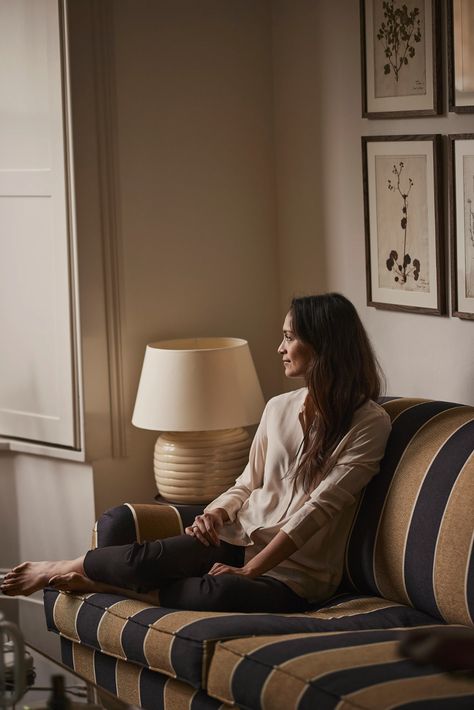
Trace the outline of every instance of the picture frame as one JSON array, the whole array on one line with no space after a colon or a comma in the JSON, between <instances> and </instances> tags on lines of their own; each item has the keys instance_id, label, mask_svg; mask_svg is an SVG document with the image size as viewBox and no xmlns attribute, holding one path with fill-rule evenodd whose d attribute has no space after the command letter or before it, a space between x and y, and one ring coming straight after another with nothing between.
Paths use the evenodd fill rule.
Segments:
<instances>
[{"instance_id":1,"label":"picture frame","mask_svg":"<svg viewBox=\"0 0 474 710\"><path fill-rule=\"evenodd\" d=\"M450 215L451 279L452 315L464 319L474 320L474 133L449 135L449 182L451 189L450 199L451 205Z\"/></svg>"},{"instance_id":2,"label":"picture frame","mask_svg":"<svg viewBox=\"0 0 474 710\"><path fill-rule=\"evenodd\" d=\"M362 116L370 119L399 118L436 115L442 113L443 105L441 58L441 13L439 0L360 0L362 99Z\"/></svg>"},{"instance_id":3,"label":"picture frame","mask_svg":"<svg viewBox=\"0 0 474 710\"><path fill-rule=\"evenodd\" d=\"M449 111L460 113L474 112L474 3L470 0L447 0L448 50Z\"/></svg>"},{"instance_id":4,"label":"picture frame","mask_svg":"<svg viewBox=\"0 0 474 710\"><path fill-rule=\"evenodd\" d=\"M442 208L443 200L441 167L443 143L441 135L362 136L367 304L380 309L442 315L446 313L445 272Z\"/></svg>"}]
</instances>

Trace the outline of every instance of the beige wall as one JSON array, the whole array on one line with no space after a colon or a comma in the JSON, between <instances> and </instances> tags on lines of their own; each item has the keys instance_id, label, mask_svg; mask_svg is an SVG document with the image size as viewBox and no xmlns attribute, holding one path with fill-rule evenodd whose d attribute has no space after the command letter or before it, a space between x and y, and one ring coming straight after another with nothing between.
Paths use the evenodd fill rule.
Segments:
<instances>
[{"instance_id":1,"label":"beige wall","mask_svg":"<svg viewBox=\"0 0 474 710\"><path fill-rule=\"evenodd\" d=\"M451 133L474 132L474 115L454 115L406 120L369 120L361 118L360 60L358 3L353 0L318 2L311 0L276 0L273 4L273 22L275 81L275 126L277 163L279 265L282 311L292 294L339 289L355 303L370 334L387 376L387 391L393 394L422 396L474 403L474 324L460 319L377 310L366 306L363 201L360 137L364 135Z\"/></svg>"},{"instance_id":2,"label":"beige wall","mask_svg":"<svg viewBox=\"0 0 474 710\"><path fill-rule=\"evenodd\" d=\"M278 365L272 349L280 327L277 321L278 280L275 244L275 215L271 40L271 16L267 1L225 2L218 0L141 3L146 12L137 12L137 0L123 0L115 5L117 103L125 312L127 337L136 372L130 377L129 396L134 398L145 344L151 340L196 335L233 335L249 340L267 397L278 389Z\"/></svg>"}]
</instances>

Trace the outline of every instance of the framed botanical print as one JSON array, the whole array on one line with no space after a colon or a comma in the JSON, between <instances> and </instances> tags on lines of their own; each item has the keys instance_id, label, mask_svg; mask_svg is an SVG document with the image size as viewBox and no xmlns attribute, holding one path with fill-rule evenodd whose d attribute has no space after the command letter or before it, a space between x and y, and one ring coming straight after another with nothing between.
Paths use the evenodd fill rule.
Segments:
<instances>
[{"instance_id":1,"label":"framed botanical print","mask_svg":"<svg viewBox=\"0 0 474 710\"><path fill-rule=\"evenodd\" d=\"M474 111L474 0L448 0L448 58L449 94L449 110L460 113Z\"/></svg>"},{"instance_id":2,"label":"framed botanical print","mask_svg":"<svg viewBox=\"0 0 474 710\"><path fill-rule=\"evenodd\" d=\"M452 315L461 318L474 319L474 134L459 134L450 136L449 170L451 191L451 257Z\"/></svg>"},{"instance_id":3,"label":"framed botanical print","mask_svg":"<svg viewBox=\"0 0 474 710\"><path fill-rule=\"evenodd\" d=\"M402 135L396 136L362 137L366 249L367 305L384 309L417 312L438 315L444 314L446 310L444 260L441 211L442 207L441 163L442 139L440 135Z\"/></svg>"},{"instance_id":4,"label":"framed botanical print","mask_svg":"<svg viewBox=\"0 0 474 710\"><path fill-rule=\"evenodd\" d=\"M389 118L436 115L442 112L442 75L440 63L440 0L360 0L362 79L362 116L369 118Z\"/></svg>"}]
</instances>

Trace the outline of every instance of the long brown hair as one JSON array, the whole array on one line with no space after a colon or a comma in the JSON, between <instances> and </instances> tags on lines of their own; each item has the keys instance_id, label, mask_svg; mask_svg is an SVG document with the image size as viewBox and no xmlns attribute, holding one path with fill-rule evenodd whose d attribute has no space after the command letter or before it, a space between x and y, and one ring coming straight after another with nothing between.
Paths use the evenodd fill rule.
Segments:
<instances>
[{"instance_id":1,"label":"long brown hair","mask_svg":"<svg viewBox=\"0 0 474 710\"><path fill-rule=\"evenodd\" d=\"M314 354L306 376L306 382L315 412L314 421L305 433L304 452L294 472L295 478L302 483L304 490L310 492L326 475L325 467L332 452L349 429L354 413L358 407L369 399L376 400L380 393L383 376L365 330L353 304L338 292L319 295L299 298L294 298L291 304L292 329L299 340L310 346Z\"/></svg>"}]
</instances>

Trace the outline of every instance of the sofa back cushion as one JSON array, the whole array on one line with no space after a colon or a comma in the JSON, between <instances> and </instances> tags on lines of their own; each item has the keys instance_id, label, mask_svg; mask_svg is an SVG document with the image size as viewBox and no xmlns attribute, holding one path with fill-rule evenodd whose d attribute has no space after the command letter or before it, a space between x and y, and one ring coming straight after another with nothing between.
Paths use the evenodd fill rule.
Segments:
<instances>
[{"instance_id":1,"label":"sofa back cushion","mask_svg":"<svg viewBox=\"0 0 474 710\"><path fill-rule=\"evenodd\" d=\"M386 401L383 405L391 416L393 426L379 474L368 485L361 500L348 541L344 585L350 588L408 604L447 622L474 625L474 553L473 549L474 491L474 407L450 403L410 398L399 398Z\"/></svg>"}]
</instances>

